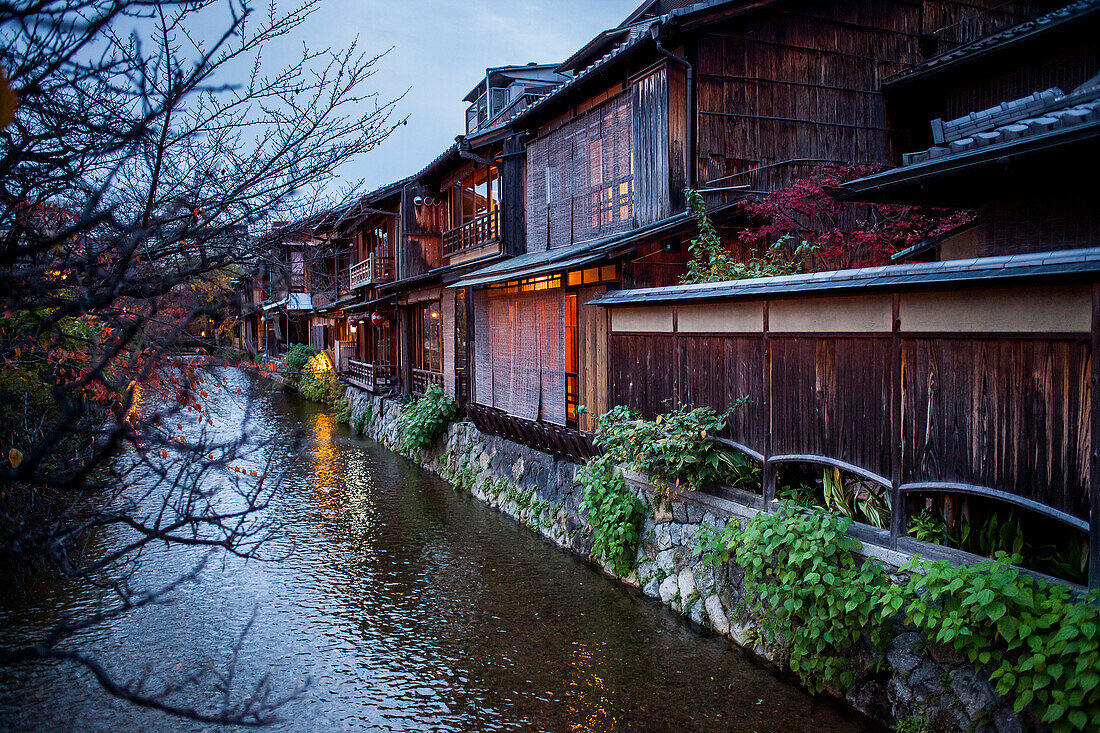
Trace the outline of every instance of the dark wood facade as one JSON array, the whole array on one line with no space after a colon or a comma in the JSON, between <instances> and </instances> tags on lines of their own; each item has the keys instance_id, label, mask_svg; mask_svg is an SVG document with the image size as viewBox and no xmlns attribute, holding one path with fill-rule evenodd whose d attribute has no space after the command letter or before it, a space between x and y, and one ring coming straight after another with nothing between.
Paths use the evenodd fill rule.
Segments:
<instances>
[{"instance_id":1,"label":"dark wood facade","mask_svg":"<svg viewBox=\"0 0 1100 733\"><path fill-rule=\"evenodd\" d=\"M774 497L776 467L786 463L821 463L846 469L891 489L894 527L880 539L895 546L906 525L906 494L958 491L1008 502L1087 532L1090 524L1093 393L1094 285L1074 277L1069 284L1026 282L998 287L929 289L911 285L860 295L815 294L671 304L612 304L608 345L610 403L630 406L650 418L667 410L664 401L723 410L746 395L752 401L733 412L723 436L765 464L765 501Z\"/></svg>"}]
</instances>

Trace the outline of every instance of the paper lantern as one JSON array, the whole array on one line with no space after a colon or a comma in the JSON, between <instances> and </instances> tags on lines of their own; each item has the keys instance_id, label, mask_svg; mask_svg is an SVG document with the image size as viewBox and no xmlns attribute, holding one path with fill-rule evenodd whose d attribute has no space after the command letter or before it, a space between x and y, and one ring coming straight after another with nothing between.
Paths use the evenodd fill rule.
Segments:
<instances>
[{"instance_id":1,"label":"paper lantern","mask_svg":"<svg viewBox=\"0 0 1100 733\"><path fill-rule=\"evenodd\" d=\"M376 326L382 326L386 321L386 317L380 312L376 311L371 314L371 323Z\"/></svg>"}]
</instances>

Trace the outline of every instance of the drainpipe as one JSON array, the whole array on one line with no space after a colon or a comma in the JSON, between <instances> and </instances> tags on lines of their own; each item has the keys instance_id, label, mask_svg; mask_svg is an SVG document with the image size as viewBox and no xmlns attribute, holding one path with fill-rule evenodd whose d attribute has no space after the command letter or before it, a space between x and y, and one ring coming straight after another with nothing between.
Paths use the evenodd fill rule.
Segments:
<instances>
[{"instance_id":1,"label":"drainpipe","mask_svg":"<svg viewBox=\"0 0 1100 733\"><path fill-rule=\"evenodd\" d=\"M656 23L650 30L657 51L670 60L684 67L686 74L686 97L685 101L686 133L686 169L687 187L695 189L695 147L694 140L695 136L694 123L694 67L686 58L673 53L664 47L660 39L661 25Z\"/></svg>"}]
</instances>

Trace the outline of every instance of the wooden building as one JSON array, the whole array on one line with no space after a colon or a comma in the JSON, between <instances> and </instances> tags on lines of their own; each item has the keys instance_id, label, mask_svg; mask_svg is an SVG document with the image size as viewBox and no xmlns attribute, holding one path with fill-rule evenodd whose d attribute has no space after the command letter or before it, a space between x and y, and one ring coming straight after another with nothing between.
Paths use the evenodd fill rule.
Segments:
<instances>
[{"instance_id":1,"label":"wooden building","mask_svg":"<svg viewBox=\"0 0 1100 733\"><path fill-rule=\"evenodd\" d=\"M1100 245L1100 212L1097 208L1096 166L1100 161L1100 48L1100 1L1082 0L903 71L885 81L887 110L896 123L895 136L905 152L898 167L847 184L840 195L862 201L937 205L976 210L978 219L966 230L898 254L900 259L951 259L1090 247Z\"/></svg>"},{"instance_id":2,"label":"wooden building","mask_svg":"<svg viewBox=\"0 0 1100 733\"><path fill-rule=\"evenodd\" d=\"M470 92L467 134L413 176L377 190L346 213L344 224L354 243L351 285L361 299L341 309L355 322L357 358L349 363L355 383L375 391L421 394L433 383L464 404L469 384L468 356L472 335L471 305L465 290L446 287L470 272L523 250L524 223L522 147L506 121L568 77L553 66L528 64L486 70L486 77Z\"/></svg>"},{"instance_id":3,"label":"wooden building","mask_svg":"<svg viewBox=\"0 0 1100 733\"><path fill-rule=\"evenodd\" d=\"M885 164L893 158L892 134L882 102L881 81L924 59L925 55L1041 13L1049 4L1026 2L738 2L685 3L648 1L617 27L597 36L558 69L572 78L510 119L507 126L525 141L525 232L523 249L511 258L477 270L454 287L473 290L474 353L471 415L481 427L556 452L582 457L588 453L595 416L609 408L605 313L589 303L606 290L676 284L683 273L694 222L685 212L684 187L701 190L730 250L750 256L738 240L738 199L782 186L821 164Z\"/></svg>"}]
</instances>

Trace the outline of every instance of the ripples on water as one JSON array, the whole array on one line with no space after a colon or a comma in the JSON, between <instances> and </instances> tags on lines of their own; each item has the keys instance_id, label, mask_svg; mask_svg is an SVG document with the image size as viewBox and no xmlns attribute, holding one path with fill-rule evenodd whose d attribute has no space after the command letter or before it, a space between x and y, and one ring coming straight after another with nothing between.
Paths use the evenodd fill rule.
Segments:
<instances>
[{"instance_id":1,"label":"ripples on water","mask_svg":"<svg viewBox=\"0 0 1100 733\"><path fill-rule=\"evenodd\" d=\"M297 459L275 456L287 473L270 510L286 526L266 554L283 559L267 562L220 559L207 568L201 584L184 587L170 606L146 609L84 638L118 676L134 676L149 668L166 675L223 660L229 644L256 608L257 620L245 643L241 675L252 678L269 670L284 690L310 678L308 693L285 708L279 731L654 730L823 731L860 729L843 711L810 696L759 667L722 638L700 635L662 608L612 582L579 561L379 445L354 438L324 410L261 386L246 428L259 439L284 439L298 427L305 432L309 448ZM0 671L0 729L139 731L202 729L109 700L87 675L64 665ZM142 573L152 584L187 569L195 554L157 549L143 558ZM227 437L242 431L243 397L221 397L215 429ZM2 609L6 637L22 625L48 622L32 601ZM96 595L68 590L41 594L71 611L97 604ZM246 376L229 370L230 387L250 388Z\"/></svg>"}]
</instances>

